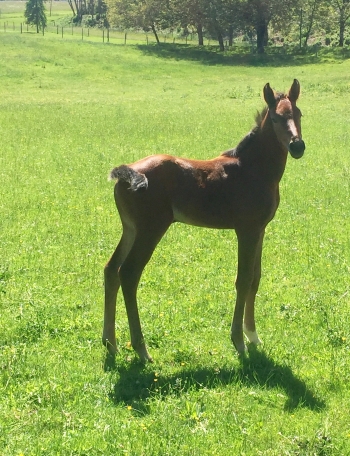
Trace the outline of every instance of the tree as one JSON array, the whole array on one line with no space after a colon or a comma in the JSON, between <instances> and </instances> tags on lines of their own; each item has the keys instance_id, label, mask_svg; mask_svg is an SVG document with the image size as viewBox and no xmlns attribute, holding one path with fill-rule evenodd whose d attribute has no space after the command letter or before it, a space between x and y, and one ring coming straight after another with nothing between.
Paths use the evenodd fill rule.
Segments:
<instances>
[{"instance_id":1,"label":"tree","mask_svg":"<svg viewBox=\"0 0 350 456\"><path fill-rule=\"evenodd\" d=\"M339 46L343 47L344 43L344 36L345 32L346 24L350 17L350 0L331 0L331 5L332 7L336 12L338 16L339 36Z\"/></svg>"},{"instance_id":2,"label":"tree","mask_svg":"<svg viewBox=\"0 0 350 456\"><path fill-rule=\"evenodd\" d=\"M191 28L196 30L198 38L198 44L202 47L204 30L211 35L217 38L220 46L220 50L224 51L224 36L229 36L230 44L232 44L234 18L236 13L236 6L240 0L179 0L174 3L173 8L175 12L174 17L177 21L184 29Z\"/></svg>"},{"instance_id":3,"label":"tree","mask_svg":"<svg viewBox=\"0 0 350 456\"><path fill-rule=\"evenodd\" d=\"M120 27L126 28L141 28L146 31L152 30L158 44L159 44L158 30L167 28L172 25L172 11L168 0L107 0L108 8L108 16L109 22Z\"/></svg>"},{"instance_id":4,"label":"tree","mask_svg":"<svg viewBox=\"0 0 350 456\"><path fill-rule=\"evenodd\" d=\"M68 3L72 11L74 17L73 22L77 23L81 23L83 16L86 15L91 16L90 23L95 26L96 22L94 18L95 14L97 20L102 20L103 23L107 23L106 18L107 6L104 0L68 0Z\"/></svg>"},{"instance_id":5,"label":"tree","mask_svg":"<svg viewBox=\"0 0 350 456\"><path fill-rule=\"evenodd\" d=\"M257 53L264 53L264 49L268 41L268 27L271 22L279 23L284 22L289 22L292 20L292 16L295 6L296 0L243 0L241 6L241 22L248 28L252 27L255 29L257 41Z\"/></svg>"},{"instance_id":6,"label":"tree","mask_svg":"<svg viewBox=\"0 0 350 456\"><path fill-rule=\"evenodd\" d=\"M208 4L206 12L206 23L209 32L216 36L219 42L220 50L224 51L224 36L229 36L230 45L232 45L233 34L234 26L236 22L236 16L238 16L238 0L211 0Z\"/></svg>"},{"instance_id":7,"label":"tree","mask_svg":"<svg viewBox=\"0 0 350 456\"><path fill-rule=\"evenodd\" d=\"M35 25L38 34L40 30L46 28L47 20L45 12L45 6L44 4L45 0L28 0L26 4L24 15L26 19L26 23L31 25Z\"/></svg>"},{"instance_id":8,"label":"tree","mask_svg":"<svg viewBox=\"0 0 350 456\"><path fill-rule=\"evenodd\" d=\"M300 33L304 40L303 46L307 48L308 40L309 40L313 30L315 27L325 21L329 13L329 9L327 7L327 0L304 0L302 3L302 7L300 10Z\"/></svg>"},{"instance_id":9,"label":"tree","mask_svg":"<svg viewBox=\"0 0 350 456\"><path fill-rule=\"evenodd\" d=\"M203 46L204 42L203 31L204 24L206 23L206 8L207 0L180 0L174 3L175 17L179 24L185 29L192 27L196 30L198 38L198 42L199 46Z\"/></svg>"}]
</instances>

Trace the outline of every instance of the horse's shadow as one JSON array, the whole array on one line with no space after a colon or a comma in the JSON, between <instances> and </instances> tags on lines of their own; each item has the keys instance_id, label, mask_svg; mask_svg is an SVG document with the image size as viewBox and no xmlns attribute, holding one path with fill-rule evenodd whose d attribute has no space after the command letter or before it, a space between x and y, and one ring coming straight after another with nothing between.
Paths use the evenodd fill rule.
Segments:
<instances>
[{"instance_id":1,"label":"horse's shadow","mask_svg":"<svg viewBox=\"0 0 350 456\"><path fill-rule=\"evenodd\" d=\"M307 386L305 382L294 375L290 367L276 363L263 352L256 350L251 350L248 357L243 358L239 366L231 369L226 367L222 369L214 367L194 369L188 369L184 368L181 372L168 376L161 375L156 377L154 371L151 372L141 364L135 361L127 366L116 367L113 358L106 357L105 370L117 370L120 375L110 394L110 398L115 404L126 403L131 404L143 413L147 413L147 402L144 400L153 395L164 397L168 395L179 395L189 390L205 388L209 389L232 384L236 384L250 387L257 386L269 389L277 388L283 390L287 398L284 408L287 411L292 411L297 407L305 407L316 411L325 408L325 402L314 394Z\"/></svg>"}]
</instances>

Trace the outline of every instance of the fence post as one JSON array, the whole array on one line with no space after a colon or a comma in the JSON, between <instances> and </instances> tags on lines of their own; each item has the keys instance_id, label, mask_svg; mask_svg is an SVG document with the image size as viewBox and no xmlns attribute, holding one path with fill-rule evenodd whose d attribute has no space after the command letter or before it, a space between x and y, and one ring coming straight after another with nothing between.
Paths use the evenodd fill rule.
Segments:
<instances>
[{"instance_id":1,"label":"fence post","mask_svg":"<svg viewBox=\"0 0 350 456\"><path fill-rule=\"evenodd\" d=\"M109 26L107 29L107 41L109 44Z\"/></svg>"},{"instance_id":2,"label":"fence post","mask_svg":"<svg viewBox=\"0 0 350 456\"><path fill-rule=\"evenodd\" d=\"M148 36L146 34L146 43L148 46Z\"/></svg>"},{"instance_id":3,"label":"fence post","mask_svg":"<svg viewBox=\"0 0 350 456\"><path fill-rule=\"evenodd\" d=\"M127 38L127 34L125 31L124 41L124 45L126 45Z\"/></svg>"}]
</instances>

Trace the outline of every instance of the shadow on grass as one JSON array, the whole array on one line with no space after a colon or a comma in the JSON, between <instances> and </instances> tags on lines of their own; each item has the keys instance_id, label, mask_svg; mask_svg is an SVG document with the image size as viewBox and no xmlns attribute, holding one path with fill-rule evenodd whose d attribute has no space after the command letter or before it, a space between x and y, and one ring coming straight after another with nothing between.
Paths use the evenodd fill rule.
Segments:
<instances>
[{"instance_id":1,"label":"shadow on grass","mask_svg":"<svg viewBox=\"0 0 350 456\"><path fill-rule=\"evenodd\" d=\"M350 49L344 48L324 48L310 47L306 49L289 51L284 51L284 47L267 49L265 54L259 54L253 53L248 49L243 48L236 51L230 51L219 52L217 46L209 46L203 47L178 44L162 43L160 44L144 44L135 46L145 54L166 59L196 61L202 64L208 65L247 66L269 66L273 67L294 66L317 63L328 61L341 61L350 58Z\"/></svg>"},{"instance_id":2,"label":"shadow on grass","mask_svg":"<svg viewBox=\"0 0 350 456\"><path fill-rule=\"evenodd\" d=\"M268 389L277 388L283 389L288 398L284 407L286 411L291 411L299 406L308 408L312 410L322 410L325 406L324 400L317 398L307 386L305 382L296 377L288 366L278 364L263 353L255 349L250 351L249 357L242 359L240 366L236 369L220 369L212 367L208 368L188 369L184 368L182 371L171 376L162 376L157 377L139 362L135 361L126 367L116 367L113 360L109 357L104 368L108 370L117 370L120 375L119 381L115 384L109 398L115 403L130 402L136 403L139 411L141 407L143 413L147 413L147 403L143 400L154 395L165 397L169 395L180 395L184 392L203 388L212 389L232 384L247 386L257 386Z\"/></svg>"}]
</instances>

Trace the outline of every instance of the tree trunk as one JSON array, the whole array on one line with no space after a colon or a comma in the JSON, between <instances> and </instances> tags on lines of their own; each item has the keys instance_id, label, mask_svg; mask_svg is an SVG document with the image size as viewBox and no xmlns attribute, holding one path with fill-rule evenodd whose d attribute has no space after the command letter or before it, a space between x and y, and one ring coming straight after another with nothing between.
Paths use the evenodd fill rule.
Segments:
<instances>
[{"instance_id":1,"label":"tree trunk","mask_svg":"<svg viewBox=\"0 0 350 456\"><path fill-rule=\"evenodd\" d=\"M221 31L217 26L216 28L217 36L219 44L220 50L221 51L223 52L225 50L224 46L224 42L223 37Z\"/></svg>"},{"instance_id":2,"label":"tree trunk","mask_svg":"<svg viewBox=\"0 0 350 456\"><path fill-rule=\"evenodd\" d=\"M152 23L151 27L152 31L153 32L157 42L157 44L160 44L159 38L154 24Z\"/></svg>"},{"instance_id":3,"label":"tree trunk","mask_svg":"<svg viewBox=\"0 0 350 456\"><path fill-rule=\"evenodd\" d=\"M76 14L76 13L73 6L72 1L73 0L68 0L68 3L72 11L74 17Z\"/></svg>"},{"instance_id":4,"label":"tree trunk","mask_svg":"<svg viewBox=\"0 0 350 456\"><path fill-rule=\"evenodd\" d=\"M302 36L303 20L303 11L301 7L300 11L299 28L299 47L301 50L302 46Z\"/></svg>"},{"instance_id":5,"label":"tree trunk","mask_svg":"<svg viewBox=\"0 0 350 456\"><path fill-rule=\"evenodd\" d=\"M304 46L306 48L312 29L314 21L314 18L316 10L318 4L318 0L314 0L314 2L312 6L311 14L310 14L308 19L309 21L305 35Z\"/></svg>"},{"instance_id":6,"label":"tree trunk","mask_svg":"<svg viewBox=\"0 0 350 456\"><path fill-rule=\"evenodd\" d=\"M262 19L259 22L256 27L257 39L257 52L262 55L265 51L264 50L265 43L267 42L267 27L264 19L260 18Z\"/></svg>"},{"instance_id":7,"label":"tree trunk","mask_svg":"<svg viewBox=\"0 0 350 456\"><path fill-rule=\"evenodd\" d=\"M304 37L305 35L304 44L304 48L306 48L308 43L309 38L311 33L312 27L312 22L310 22L308 29L305 34Z\"/></svg>"},{"instance_id":8,"label":"tree trunk","mask_svg":"<svg viewBox=\"0 0 350 456\"><path fill-rule=\"evenodd\" d=\"M343 8L340 12L339 27L339 46L342 47L344 46L344 40L345 26L346 20L344 17L344 13Z\"/></svg>"},{"instance_id":9,"label":"tree trunk","mask_svg":"<svg viewBox=\"0 0 350 456\"><path fill-rule=\"evenodd\" d=\"M233 43L233 27L231 24L229 27L229 46L232 47Z\"/></svg>"},{"instance_id":10,"label":"tree trunk","mask_svg":"<svg viewBox=\"0 0 350 456\"><path fill-rule=\"evenodd\" d=\"M343 23L340 24L339 39L339 46L342 47L344 46L344 40L345 24Z\"/></svg>"},{"instance_id":11,"label":"tree trunk","mask_svg":"<svg viewBox=\"0 0 350 456\"><path fill-rule=\"evenodd\" d=\"M76 11L77 23L81 22L81 4L80 0L74 0Z\"/></svg>"},{"instance_id":12,"label":"tree trunk","mask_svg":"<svg viewBox=\"0 0 350 456\"><path fill-rule=\"evenodd\" d=\"M203 34L202 24L200 23L198 23L197 26L198 42L199 47L204 45Z\"/></svg>"}]
</instances>

